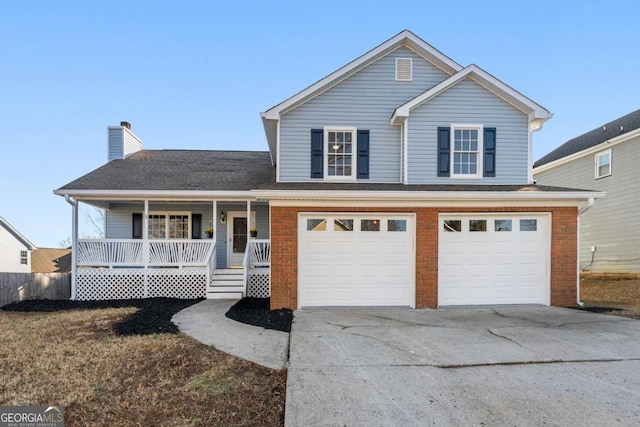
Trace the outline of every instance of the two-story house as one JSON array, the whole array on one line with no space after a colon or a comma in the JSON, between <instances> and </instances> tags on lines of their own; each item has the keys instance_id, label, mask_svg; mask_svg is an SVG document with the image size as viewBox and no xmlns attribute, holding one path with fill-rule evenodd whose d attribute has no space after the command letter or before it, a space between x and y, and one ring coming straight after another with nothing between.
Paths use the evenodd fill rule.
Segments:
<instances>
[{"instance_id":1,"label":"two-story house","mask_svg":"<svg viewBox=\"0 0 640 427\"><path fill-rule=\"evenodd\" d=\"M32 243L9 223L6 219L0 217L0 272L27 273L31 273L31 261L32 253L37 247Z\"/></svg>"},{"instance_id":2,"label":"two-story house","mask_svg":"<svg viewBox=\"0 0 640 427\"><path fill-rule=\"evenodd\" d=\"M602 193L534 185L531 176L532 134L551 118L550 112L477 66L463 67L409 31L402 32L262 114L269 152L144 150L126 122L109 129L109 163L55 191L71 204L77 225L77 203L84 202L107 209L105 241L78 241L76 224L73 231L74 298L124 298L152 296L229 297L245 294L270 296L272 308L322 306L407 306L416 308L481 304L535 304L574 306L577 298L577 220L580 209Z\"/></svg>"},{"instance_id":3,"label":"two-story house","mask_svg":"<svg viewBox=\"0 0 640 427\"><path fill-rule=\"evenodd\" d=\"M541 158L534 165L534 178L538 183L546 185L562 185L606 192L607 196L581 217L579 237L580 269L588 271L602 273L640 273L640 227L638 223L638 208L640 208L640 172L637 167L640 156L640 109L569 140Z\"/></svg>"}]
</instances>

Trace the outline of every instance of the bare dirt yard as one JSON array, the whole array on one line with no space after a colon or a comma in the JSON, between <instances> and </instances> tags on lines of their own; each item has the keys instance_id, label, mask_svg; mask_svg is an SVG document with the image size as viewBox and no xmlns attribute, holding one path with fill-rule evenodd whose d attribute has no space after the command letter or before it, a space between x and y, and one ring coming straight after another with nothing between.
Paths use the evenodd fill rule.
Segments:
<instances>
[{"instance_id":1,"label":"bare dirt yard","mask_svg":"<svg viewBox=\"0 0 640 427\"><path fill-rule=\"evenodd\" d=\"M128 325L132 316L136 323L144 323L144 318L134 317L144 309L124 305L104 308L72 308L48 312L25 312L0 310L0 405L65 405L65 425L74 426L240 426L245 425L282 426L284 418L286 372L267 369L206 346L180 333L164 330L158 333L118 333L118 325Z\"/></svg>"},{"instance_id":2,"label":"bare dirt yard","mask_svg":"<svg viewBox=\"0 0 640 427\"><path fill-rule=\"evenodd\" d=\"M600 312L638 319L640 320L640 278L635 275L593 275L581 275L581 298L587 308L597 308Z\"/></svg>"}]
</instances>

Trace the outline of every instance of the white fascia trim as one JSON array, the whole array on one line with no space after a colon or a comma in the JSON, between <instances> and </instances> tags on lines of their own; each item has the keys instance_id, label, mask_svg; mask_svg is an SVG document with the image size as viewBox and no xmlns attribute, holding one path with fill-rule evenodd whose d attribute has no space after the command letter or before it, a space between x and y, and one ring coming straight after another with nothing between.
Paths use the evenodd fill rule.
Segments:
<instances>
[{"instance_id":1,"label":"white fascia trim","mask_svg":"<svg viewBox=\"0 0 640 427\"><path fill-rule=\"evenodd\" d=\"M298 93L261 114L264 119L269 119L276 120L280 118L280 113L301 100L334 81L339 79L353 70L374 59L381 53L395 45L399 45L408 40L416 44L444 63L452 69L458 72L463 67L424 41L408 30L404 30L390 39L320 80Z\"/></svg>"},{"instance_id":2,"label":"white fascia trim","mask_svg":"<svg viewBox=\"0 0 640 427\"><path fill-rule=\"evenodd\" d=\"M456 201L487 200L506 200L510 201L517 200L571 200L584 201L592 198L597 199L605 197L605 192L568 191L564 192L528 192L524 191L518 192L496 191L352 191L318 190L295 191L289 190L253 190L252 195L258 199L279 200L383 200L429 201L446 200Z\"/></svg>"},{"instance_id":3,"label":"white fascia trim","mask_svg":"<svg viewBox=\"0 0 640 427\"><path fill-rule=\"evenodd\" d=\"M0 223L9 233L13 235L19 240L21 240L22 244L26 246L28 250L32 250L38 247L31 242L23 235L3 218L0 216Z\"/></svg>"},{"instance_id":4,"label":"white fascia trim","mask_svg":"<svg viewBox=\"0 0 640 427\"><path fill-rule=\"evenodd\" d=\"M211 201L212 199L227 200L254 200L251 191L183 191L177 190L173 191L135 190L55 190L54 194L62 196L70 196L80 200L141 200L145 199L152 200L173 201L171 200Z\"/></svg>"},{"instance_id":5,"label":"white fascia trim","mask_svg":"<svg viewBox=\"0 0 640 427\"><path fill-rule=\"evenodd\" d=\"M520 208L523 207L547 208L554 207L574 207L579 208L584 202L577 200L545 200L541 201L531 200L421 200L380 200L376 201L368 200L363 201L343 200L338 201L334 200L271 200L269 206L272 207L308 207L312 209L320 207L335 208L335 207L362 208L405 208L409 209L422 208L501 208L507 210L516 207Z\"/></svg>"},{"instance_id":6,"label":"white fascia trim","mask_svg":"<svg viewBox=\"0 0 640 427\"><path fill-rule=\"evenodd\" d=\"M520 93L474 64L471 64L457 73L441 82L435 86L409 101L396 108L391 118L391 125L397 125L409 117L410 111L450 88L468 76L479 79L481 84L494 93L516 108L522 111L520 107L514 104L508 97L510 97L527 107L530 111L525 111L529 116L530 122L536 121L538 128L541 127L541 123L551 118L552 114L546 109Z\"/></svg>"},{"instance_id":7,"label":"white fascia trim","mask_svg":"<svg viewBox=\"0 0 640 427\"><path fill-rule=\"evenodd\" d=\"M276 162L275 166L276 168L276 182L280 182L280 125L281 121L279 119L276 124ZM272 160L272 165L273 163L273 156L270 149L270 153Z\"/></svg>"},{"instance_id":8,"label":"white fascia trim","mask_svg":"<svg viewBox=\"0 0 640 427\"><path fill-rule=\"evenodd\" d=\"M594 154L597 152L627 141L635 137L640 136L640 128L634 130L619 136L603 142L597 145L583 150L569 155L537 167L533 169L533 175L556 167L582 157Z\"/></svg>"}]
</instances>

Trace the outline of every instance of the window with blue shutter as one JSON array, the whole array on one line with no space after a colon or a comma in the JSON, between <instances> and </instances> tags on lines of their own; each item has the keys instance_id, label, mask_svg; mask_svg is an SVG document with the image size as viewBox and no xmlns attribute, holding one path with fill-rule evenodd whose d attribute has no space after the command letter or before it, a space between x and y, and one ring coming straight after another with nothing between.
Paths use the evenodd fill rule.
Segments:
<instances>
[{"instance_id":1,"label":"window with blue shutter","mask_svg":"<svg viewBox=\"0 0 640 427\"><path fill-rule=\"evenodd\" d=\"M369 130L357 130L357 179L369 179Z\"/></svg>"},{"instance_id":2,"label":"window with blue shutter","mask_svg":"<svg viewBox=\"0 0 640 427\"><path fill-rule=\"evenodd\" d=\"M484 156L483 177L496 177L496 128L484 128Z\"/></svg>"},{"instance_id":3,"label":"window with blue shutter","mask_svg":"<svg viewBox=\"0 0 640 427\"><path fill-rule=\"evenodd\" d=\"M438 157L437 156L438 161L437 176L440 177L450 177L450 127L438 127L437 135Z\"/></svg>"},{"instance_id":4,"label":"window with blue shutter","mask_svg":"<svg viewBox=\"0 0 640 427\"><path fill-rule=\"evenodd\" d=\"M323 163L324 159L323 152L323 141L324 129L312 129L311 132L311 178L323 178Z\"/></svg>"}]
</instances>

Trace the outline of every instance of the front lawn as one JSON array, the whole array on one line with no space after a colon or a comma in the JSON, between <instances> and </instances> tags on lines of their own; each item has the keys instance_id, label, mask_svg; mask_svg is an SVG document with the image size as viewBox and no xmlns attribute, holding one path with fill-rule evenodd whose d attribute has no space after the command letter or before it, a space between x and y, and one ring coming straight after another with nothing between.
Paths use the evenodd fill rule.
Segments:
<instances>
[{"instance_id":1,"label":"front lawn","mask_svg":"<svg viewBox=\"0 0 640 427\"><path fill-rule=\"evenodd\" d=\"M144 324L148 316L135 316L146 309L114 303L116 307L71 309L49 312L20 312L0 310L0 405L64 405L66 426L98 425L108 426L147 425L180 426L253 425L276 426L283 425L285 398L286 371L270 370L208 347L182 334L164 330L146 335L129 335L137 323ZM163 308L161 300L146 308L160 317Z\"/></svg>"}]
</instances>

